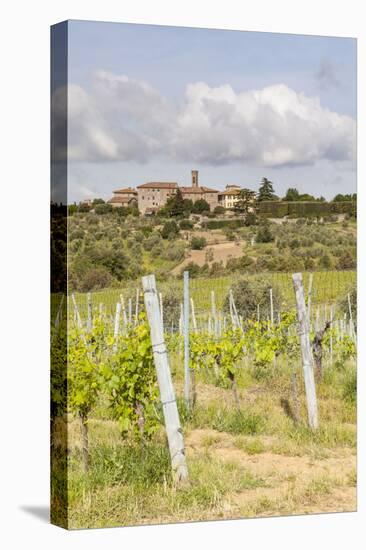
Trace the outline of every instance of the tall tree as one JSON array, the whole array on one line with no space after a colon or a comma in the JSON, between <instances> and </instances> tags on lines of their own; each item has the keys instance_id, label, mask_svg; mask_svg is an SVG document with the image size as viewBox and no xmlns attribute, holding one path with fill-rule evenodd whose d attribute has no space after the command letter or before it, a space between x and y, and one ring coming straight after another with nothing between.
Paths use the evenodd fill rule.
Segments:
<instances>
[{"instance_id":1,"label":"tall tree","mask_svg":"<svg viewBox=\"0 0 366 550\"><path fill-rule=\"evenodd\" d=\"M238 199L234 204L234 211L240 214L247 214L251 207L255 206L256 196L256 192L246 188L244 188L239 191Z\"/></svg>"},{"instance_id":2,"label":"tall tree","mask_svg":"<svg viewBox=\"0 0 366 550\"><path fill-rule=\"evenodd\" d=\"M355 194L338 194L331 200L334 202L340 202L353 201L357 200L357 195Z\"/></svg>"},{"instance_id":3,"label":"tall tree","mask_svg":"<svg viewBox=\"0 0 366 550\"><path fill-rule=\"evenodd\" d=\"M185 204L181 190L178 188L177 192L171 197L167 201L165 206L162 210L167 213L170 217L174 217L183 216L185 209Z\"/></svg>"},{"instance_id":4,"label":"tall tree","mask_svg":"<svg viewBox=\"0 0 366 550\"><path fill-rule=\"evenodd\" d=\"M285 196L283 200L288 201L298 201L299 199L299 191L295 188L288 188L288 189Z\"/></svg>"},{"instance_id":5,"label":"tall tree","mask_svg":"<svg viewBox=\"0 0 366 550\"><path fill-rule=\"evenodd\" d=\"M260 201L268 201L275 200L276 198L272 182L268 180L268 179L264 177L261 182L259 189L257 200Z\"/></svg>"}]
</instances>

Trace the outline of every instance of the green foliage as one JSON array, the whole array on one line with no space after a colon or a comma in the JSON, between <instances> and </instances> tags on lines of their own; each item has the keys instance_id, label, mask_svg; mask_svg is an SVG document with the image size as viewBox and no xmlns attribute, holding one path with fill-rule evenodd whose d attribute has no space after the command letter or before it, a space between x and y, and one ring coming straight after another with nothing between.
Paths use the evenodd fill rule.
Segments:
<instances>
[{"instance_id":1,"label":"green foliage","mask_svg":"<svg viewBox=\"0 0 366 550\"><path fill-rule=\"evenodd\" d=\"M179 227L175 221L169 221L164 224L164 225L161 231L161 236L162 234L163 239L172 239L176 238L179 234Z\"/></svg>"},{"instance_id":2,"label":"green foliage","mask_svg":"<svg viewBox=\"0 0 366 550\"><path fill-rule=\"evenodd\" d=\"M73 414L86 419L102 394L108 399L110 415L118 421L120 431L125 438L128 434L132 439L148 439L155 433L160 419L156 409L158 393L149 329L143 318L141 323L130 330L126 336L114 339L100 319L95 319L91 332L84 332L75 327L69 331L67 380L68 388L68 407ZM60 384L56 384L53 392L60 392Z\"/></svg>"},{"instance_id":3,"label":"green foliage","mask_svg":"<svg viewBox=\"0 0 366 550\"><path fill-rule=\"evenodd\" d=\"M198 277L201 271L201 269L199 265L192 261L191 260L181 271L181 272L183 275L183 271L188 271L189 273L190 278L193 278Z\"/></svg>"},{"instance_id":4,"label":"green foliage","mask_svg":"<svg viewBox=\"0 0 366 550\"><path fill-rule=\"evenodd\" d=\"M357 286L353 285L338 301L338 305L341 312L349 317L349 304L351 308L351 312L355 328L357 331ZM349 293L349 299L347 298Z\"/></svg>"},{"instance_id":5,"label":"green foliage","mask_svg":"<svg viewBox=\"0 0 366 550\"><path fill-rule=\"evenodd\" d=\"M162 214L171 217L181 217L187 210L187 204L185 204L181 190L178 188L177 192L172 196L168 198L165 206L160 210L160 214Z\"/></svg>"},{"instance_id":6,"label":"green foliage","mask_svg":"<svg viewBox=\"0 0 366 550\"><path fill-rule=\"evenodd\" d=\"M62 417L65 413L67 409L67 376L66 378L67 368L66 358L67 352L67 348L66 327L64 322L60 328L60 329L53 328L51 335L52 340L51 349L51 378L50 382L51 396L51 419L53 420L57 417Z\"/></svg>"},{"instance_id":7,"label":"green foliage","mask_svg":"<svg viewBox=\"0 0 366 550\"><path fill-rule=\"evenodd\" d=\"M81 417L87 418L92 408L95 404L101 387L100 366L100 359L103 346L102 341L102 337L104 329L101 323L97 322L92 331L86 335L80 332L77 328L69 329L67 382L68 386L68 405L72 413Z\"/></svg>"},{"instance_id":8,"label":"green foliage","mask_svg":"<svg viewBox=\"0 0 366 550\"><path fill-rule=\"evenodd\" d=\"M90 211L92 207L85 203L80 203L78 207L78 212L81 213L86 213Z\"/></svg>"},{"instance_id":9,"label":"green foliage","mask_svg":"<svg viewBox=\"0 0 366 550\"><path fill-rule=\"evenodd\" d=\"M272 182L268 180L268 179L264 177L261 182L259 189L257 198L258 202L266 201L270 201L274 199L275 198L275 194Z\"/></svg>"},{"instance_id":10,"label":"green foliage","mask_svg":"<svg viewBox=\"0 0 366 550\"><path fill-rule=\"evenodd\" d=\"M295 201L299 200L300 195L298 190L295 188L288 188L288 189L284 198L285 201Z\"/></svg>"},{"instance_id":11,"label":"green foliage","mask_svg":"<svg viewBox=\"0 0 366 550\"><path fill-rule=\"evenodd\" d=\"M185 230L189 230L193 229L194 223L190 220L186 219L179 221L179 225L180 229Z\"/></svg>"},{"instance_id":12,"label":"green foliage","mask_svg":"<svg viewBox=\"0 0 366 550\"><path fill-rule=\"evenodd\" d=\"M197 214L201 214L205 212L209 212L210 210L210 206L208 202L206 200L202 199L199 199L193 203L192 212L193 213Z\"/></svg>"},{"instance_id":13,"label":"green foliage","mask_svg":"<svg viewBox=\"0 0 366 550\"><path fill-rule=\"evenodd\" d=\"M274 237L271 231L270 227L268 223L264 223L264 224L260 226L257 232L256 237L256 242L261 243L268 243L274 241Z\"/></svg>"},{"instance_id":14,"label":"green foliage","mask_svg":"<svg viewBox=\"0 0 366 550\"><path fill-rule=\"evenodd\" d=\"M237 330L225 332L218 340L212 336L206 335L202 338L202 334L193 334L191 338L190 355L190 365L192 369L202 369L218 367L220 375L224 380L227 378L233 379L238 361L243 357L243 344L241 338L241 332Z\"/></svg>"},{"instance_id":15,"label":"green foliage","mask_svg":"<svg viewBox=\"0 0 366 550\"><path fill-rule=\"evenodd\" d=\"M244 219L231 220L229 219L225 219L221 220L212 220L206 221L201 224L202 228L210 230L227 228L234 229L235 229L246 226L245 221Z\"/></svg>"},{"instance_id":16,"label":"green foliage","mask_svg":"<svg viewBox=\"0 0 366 550\"><path fill-rule=\"evenodd\" d=\"M342 398L347 402L352 405L356 404L357 396L357 372L355 368L350 368L346 372L343 389L342 394Z\"/></svg>"},{"instance_id":17,"label":"green foliage","mask_svg":"<svg viewBox=\"0 0 366 550\"><path fill-rule=\"evenodd\" d=\"M123 484L133 483L135 487L141 487L145 489L154 485L171 481L171 466L169 452L168 448L164 445L160 445L151 442L147 445L143 447L132 443L128 444L124 442L124 446L110 447L104 445L100 445L91 450L91 466L92 472L90 477L92 477L96 486L111 486Z\"/></svg>"},{"instance_id":18,"label":"green foliage","mask_svg":"<svg viewBox=\"0 0 366 550\"><path fill-rule=\"evenodd\" d=\"M79 285L79 290L82 292L86 292L90 291L97 290L109 287L113 281L113 277L106 267L100 266L99 267L91 268L86 271Z\"/></svg>"},{"instance_id":19,"label":"green foliage","mask_svg":"<svg viewBox=\"0 0 366 550\"><path fill-rule=\"evenodd\" d=\"M276 312L283 309L283 295L281 290L277 284L273 282L270 278L264 276L259 279L248 277L244 277L240 279L232 285L232 290L234 299L238 314L243 316L244 319L250 319L255 320L257 317L257 309L259 305L261 319L267 319L270 315L270 301L269 294L270 288L272 288L274 311ZM229 294L227 294L223 307L226 312L230 312L229 303Z\"/></svg>"},{"instance_id":20,"label":"green foliage","mask_svg":"<svg viewBox=\"0 0 366 550\"><path fill-rule=\"evenodd\" d=\"M192 250L201 250L205 247L207 243L205 238L203 237L197 237L193 236L191 240L191 246Z\"/></svg>"},{"instance_id":21,"label":"green foliage","mask_svg":"<svg viewBox=\"0 0 366 550\"><path fill-rule=\"evenodd\" d=\"M145 322L132 329L126 337L117 339L117 347L101 367L101 374L103 378L104 388L110 402L110 407L114 418L118 420L120 430L124 437L129 435L135 438L151 437L158 427L158 418L155 407L158 395L155 371L149 329ZM112 346L115 344L111 338L108 343Z\"/></svg>"},{"instance_id":22,"label":"green foliage","mask_svg":"<svg viewBox=\"0 0 366 550\"><path fill-rule=\"evenodd\" d=\"M221 215L225 214L226 210L223 206L219 205L214 208L213 213L216 215Z\"/></svg>"},{"instance_id":23,"label":"green foliage","mask_svg":"<svg viewBox=\"0 0 366 550\"><path fill-rule=\"evenodd\" d=\"M248 212L245 217L245 226L250 227L248 226L257 225L258 223L258 218L254 212Z\"/></svg>"},{"instance_id":24,"label":"green foliage","mask_svg":"<svg viewBox=\"0 0 366 550\"><path fill-rule=\"evenodd\" d=\"M237 435L253 435L261 433L265 429L266 423L265 419L260 415L244 409L240 410L232 410L217 406L213 404L206 407L197 407L192 422L195 427L209 427L220 432L226 432Z\"/></svg>"},{"instance_id":25,"label":"green foliage","mask_svg":"<svg viewBox=\"0 0 366 550\"><path fill-rule=\"evenodd\" d=\"M99 215L104 215L109 213L112 212L113 208L111 204L103 203L97 203L94 209L96 214Z\"/></svg>"},{"instance_id":26,"label":"green foliage","mask_svg":"<svg viewBox=\"0 0 366 550\"><path fill-rule=\"evenodd\" d=\"M323 269L330 270L332 267L332 261L329 255L327 254L325 254L321 256L319 260L319 267Z\"/></svg>"},{"instance_id":27,"label":"green foliage","mask_svg":"<svg viewBox=\"0 0 366 550\"><path fill-rule=\"evenodd\" d=\"M298 200L292 199L280 201L268 200L259 201L258 206L258 213L260 217L266 217L281 218L286 216L295 218L298 217L310 218L315 217L328 216L333 213L337 214L344 213L348 213L355 217L355 201L335 202L327 202L320 200L313 200L313 197L304 195L299 196Z\"/></svg>"},{"instance_id":28,"label":"green foliage","mask_svg":"<svg viewBox=\"0 0 366 550\"><path fill-rule=\"evenodd\" d=\"M339 258L337 265L337 269L341 270L354 269L356 268L356 260L351 254L348 250Z\"/></svg>"},{"instance_id":29,"label":"green foliage","mask_svg":"<svg viewBox=\"0 0 366 550\"><path fill-rule=\"evenodd\" d=\"M162 254L162 257L167 260L171 261L178 262L184 259L185 254L186 244L182 241L175 241L171 243L169 243L169 246L165 248Z\"/></svg>"},{"instance_id":30,"label":"green foliage","mask_svg":"<svg viewBox=\"0 0 366 550\"><path fill-rule=\"evenodd\" d=\"M256 194L255 192L249 189L244 188L240 190L237 199L234 204L234 211L240 214L247 214L254 204L255 204Z\"/></svg>"},{"instance_id":31,"label":"green foliage","mask_svg":"<svg viewBox=\"0 0 366 550\"><path fill-rule=\"evenodd\" d=\"M332 198L333 202L345 202L356 201L357 199L357 194L355 193L353 194L337 194L333 199Z\"/></svg>"}]
</instances>

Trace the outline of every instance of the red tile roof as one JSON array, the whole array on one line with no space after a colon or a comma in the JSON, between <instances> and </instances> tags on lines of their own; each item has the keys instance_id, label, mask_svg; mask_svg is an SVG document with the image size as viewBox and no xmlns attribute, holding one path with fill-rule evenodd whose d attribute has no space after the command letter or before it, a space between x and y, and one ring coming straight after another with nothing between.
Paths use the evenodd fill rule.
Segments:
<instances>
[{"instance_id":1,"label":"red tile roof","mask_svg":"<svg viewBox=\"0 0 366 550\"><path fill-rule=\"evenodd\" d=\"M204 186L194 187L190 187L182 186L184 187L180 187L182 194L195 194L214 193L218 193L218 191Z\"/></svg>"},{"instance_id":2,"label":"red tile roof","mask_svg":"<svg viewBox=\"0 0 366 550\"><path fill-rule=\"evenodd\" d=\"M175 182L147 182L149 183L142 184L136 187L138 188L142 188L161 189L176 189L179 185Z\"/></svg>"},{"instance_id":3,"label":"red tile roof","mask_svg":"<svg viewBox=\"0 0 366 550\"><path fill-rule=\"evenodd\" d=\"M230 190L226 190L219 193L220 196L226 196L237 195L241 192L240 191L239 189L228 189Z\"/></svg>"},{"instance_id":4,"label":"red tile roof","mask_svg":"<svg viewBox=\"0 0 366 550\"><path fill-rule=\"evenodd\" d=\"M114 194L130 194L132 193L137 195L137 190L130 187L127 188L124 188L113 191Z\"/></svg>"}]
</instances>

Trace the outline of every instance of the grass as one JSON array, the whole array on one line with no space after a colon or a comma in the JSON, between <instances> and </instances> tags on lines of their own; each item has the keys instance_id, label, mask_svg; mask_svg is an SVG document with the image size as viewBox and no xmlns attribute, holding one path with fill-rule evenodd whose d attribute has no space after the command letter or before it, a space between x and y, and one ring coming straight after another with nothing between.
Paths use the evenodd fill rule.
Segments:
<instances>
[{"instance_id":1,"label":"grass","mask_svg":"<svg viewBox=\"0 0 366 550\"><path fill-rule=\"evenodd\" d=\"M244 451L250 455L256 455L265 452L266 448L262 441L259 439L251 439L240 437L235 440L235 446L239 449Z\"/></svg>"},{"instance_id":2,"label":"grass","mask_svg":"<svg viewBox=\"0 0 366 550\"><path fill-rule=\"evenodd\" d=\"M219 404L213 403L205 407L198 406L191 420L192 427L199 428L209 427L220 432L226 432L232 434L246 434L251 435L263 432L265 425L265 418L257 414L244 410L237 410L223 407Z\"/></svg>"},{"instance_id":3,"label":"grass","mask_svg":"<svg viewBox=\"0 0 366 550\"><path fill-rule=\"evenodd\" d=\"M355 508L355 488L356 484L355 453L356 442L354 389L355 385L355 370L352 364L341 370L334 368L325 380L317 386L320 427L315 433L307 427L306 403L303 380L298 376L301 421L297 426L280 400L285 397L291 403L291 386L288 379L288 366L279 361L276 366L278 375L275 381L256 381L247 369L245 376L238 378L241 408L237 410L234 405L231 390L217 387L197 377L197 404L193 413L187 410L181 397L183 390L179 369L175 376L179 411L184 433L190 482L181 488L176 488L172 482L170 459L163 427L146 446L128 444L121 439L116 422L107 418L103 399L96 407L89 424L91 460L90 472L85 476L82 467L79 422L68 417L69 449L69 517L69 526L73 528L160 523L330 511L350 510ZM55 471L57 483L61 482Z\"/></svg>"},{"instance_id":4,"label":"grass","mask_svg":"<svg viewBox=\"0 0 366 550\"><path fill-rule=\"evenodd\" d=\"M190 461L190 483L179 490L172 485L169 462L165 446L154 445L142 456L140 448L98 449L93 449L90 471L87 476L82 472L78 452L74 450L69 482L70 508L70 528L112 525L114 521L118 524L127 524L161 521L168 517L176 519L204 519L220 512L224 498L233 490L242 491L265 487L267 483L244 468L232 463L225 463L204 454Z\"/></svg>"}]
</instances>

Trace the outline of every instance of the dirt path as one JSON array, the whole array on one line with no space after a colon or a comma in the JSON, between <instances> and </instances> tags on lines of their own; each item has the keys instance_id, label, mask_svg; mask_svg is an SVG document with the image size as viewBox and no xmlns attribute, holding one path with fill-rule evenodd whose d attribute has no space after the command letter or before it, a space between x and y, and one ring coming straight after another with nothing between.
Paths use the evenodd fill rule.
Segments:
<instances>
[{"instance_id":1,"label":"dirt path","mask_svg":"<svg viewBox=\"0 0 366 550\"><path fill-rule=\"evenodd\" d=\"M226 512L233 515L240 514L244 516L265 516L286 514L335 512L352 511L356 510L356 492L355 481L356 459L352 449L342 448L330 450L328 458L314 458L308 455L298 456L291 456L270 451L277 437L268 436L255 436L256 441L262 445L263 452L253 454L237 447L238 438L227 433L208 429L195 429L186 436L187 455L197 456L208 453L212 459L244 469L251 477L264 481L264 485L250 489L238 490L234 485L233 490L225 504ZM251 437L246 438L249 442Z\"/></svg>"},{"instance_id":2,"label":"dirt path","mask_svg":"<svg viewBox=\"0 0 366 550\"><path fill-rule=\"evenodd\" d=\"M243 248L246 244L246 241L242 240L243 241L227 242L209 245L202 250L191 250L188 257L183 260L179 265L175 266L171 272L176 275L180 273L183 268L191 262L198 264L201 268L206 262L210 265L214 262L218 262L222 261L225 266L229 258L238 258L243 256ZM209 260L208 251L211 251L212 256Z\"/></svg>"}]
</instances>

